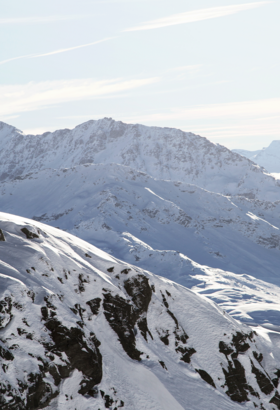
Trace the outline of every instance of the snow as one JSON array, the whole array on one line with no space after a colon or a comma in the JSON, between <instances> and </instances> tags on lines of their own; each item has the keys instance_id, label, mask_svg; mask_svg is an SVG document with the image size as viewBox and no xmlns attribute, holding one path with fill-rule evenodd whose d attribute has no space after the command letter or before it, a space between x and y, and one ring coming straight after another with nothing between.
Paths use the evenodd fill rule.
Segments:
<instances>
[{"instance_id":1,"label":"snow","mask_svg":"<svg viewBox=\"0 0 280 410\"><path fill-rule=\"evenodd\" d=\"M223 306L229 312L241 320L263 323L267 316L275 323L277 316L267 315L265 309L258 307L248 284L256 279L263 281L259 296L261 301L268 303L267 289L274 285L274 290L279 296L279 251L280 247L279 222L280 210L279 203L222 195L201 188L193 184L156 179L125 166L113 164L92 164L79 166L64 170L44 170L31 174L26 178L4 182L0 185L2 210L43 221L49 224L67 231L86 240L118 258L152 271L193 289L197 292L204 286L205 280L212 283L214 288L225 287L223 292L204 293ZM226 292L228 275L233 275L236 290L230 293ZM274 302L268 308L276 313L279 308L279 304ZM108 260L109 256L98 249L99 256ZM244 274L252 278L244 284ZM243 300L252 300L249 308L248 302L243 307ZM32 199L36 192L36 199Z\"/></svg>"},{"instance_id":2,"label":"snow","mask_svg":"<svg viewBox=\"0 0 280 410\"><path fill-rule=\"evenodd\" d=\"M268 147L261 150L255 151L249 151L238 149L232 150L247 158L266 169L270 173L274 176L274 173L280 173L280 141L274 139Z\"/></svg>"},{"instance_id":3,"label":"snow","mask_svg":"<svg viewBox=\"0 0 280 410\"><path fill-rule=\"evenodd\" d=\"M33 341L20 339L20 352L14 363L25 360L27 368L22 367L19 377L24 378L24 371L31 373L29 366L38 370L37 362L26 355L31 346L38 356L44 354L40 340L47 340L39 313L48 295L58 307L58 317L68 329L77 326L77 316L69 307L84 306L85 333L93 331L100 342L103 361L103 376L99 388L112 396L117 407L124 396L126 409L220 409L255 408L252 400L242 405L230 401L217 377L224 378L220 363L229 364L217 347L223 334L232 335L237 331L248 332L254 328L259 335L257 344L265 356L266 371L272 376L280 362L279 342L280 296L279 253L280 249L280 179L254 163L260 155L270 161L269 152L278 153L277 140L271 148L254 154L254 158L242 156L196 135L173 129L124 124L107 118L79 125L73 130L61 130L39 136L25 135L13 127L0 122L0 193L2 214L0 225L7 241L0 243L0 276L2 299L10 292L24 303L25 317L19 312L5 330L17 335L17 327L21 328L23 318L31 323ZM156 287L147 315L149 326L154 338L146 341L137 330L137 348L148 356L139 363L130 359L103 314L93 315L85 302L102 296L103 287L133 303L116 274L127 267L148 277ZM74 409L104 408L104 399L99 395L94 400L77 393L83 376L76 368L71 376L61 382L58 395L47 408L60 409ZM189 337L187 344L196 348L190 365L181 362L174 348L174 321L164 308L162 296L168 290L172 296L167 298L170 308ZM240 360L254 389L259 388L251 369L250 360L256 360L246 354ZM219 387L215 389L200 378L197 368L207 371ZM24 237L22 226L40 237L31 240ZM161 342L168 328L170 345L166 346ZM82 274L85 290L79 293L80 280L77 271ZM270 410L269 397L262 397L264 407ZM15 386L17 369L10 374ZM30 291L34 292L34 303L26 293ZM106 271L115 265L114 274ZM46 376L54 388L52 376ZM73 399L69 398L71 391L75 393ZM64 363L56 356L57 363ZM167 370L158 361L164 362Z\"/></svg>"},{"instance_id":4,"label":"snow","mask_svg":"<svg viewBox=\"0 0 280 410\"><path fill-rule=\"evenodd\" d=\"M219 380L224 378L221 363L226 366L227 362L218 350L219 339L229 339L236 331L249 332L249 328L237 322L225 313L217 305L177 284L148 273L148 279L156 287L149 307L147 320L153 339L149 338L147 343L138 330L136 338L137 348L144 353L142 362L134 361L128 357L102 312L94 318L84 302L102 294L103 286L127 299L122 283L117 277L122 269L127 265L101 252L95 247L62 231L34 221L2 213L0 213L0 226L7 240L0 243L0 257L4 262L1 269L1 300L9 295L22 306L13 309L14 316L8 326L1 330L1 338L7 345L18 344L18 348L12 351L15 358L9 365L6 373L2 373L1 380L8 380L16 388L17 380L25 380L25 373L38 372L38 356L48 360L41 342L49 339L48 333L44 330L40 310L45 303L44 297L52 293L52 303L56 308L57 318L68 328L76 326L77 317L69 308L77 304L86 309L83 314L84 332L93 331L100 342L100 350L103 362L103 377L98 389L110 393L117 403L124 401L124 409L135 410L189 409L198 410L205 408L212 410L223 409L254 408L251 400L241 405L230 400L225 393L226 389ZM81 396L77 391L84 375L75 369L72 374L64 380L59 388L59 394L47 408L63 410L75 407L84 410L91 408L105 409L100 392L97 398ZM174 322L162 302L162 293L168 298L169 311L173 312L179 323L178 331L184 330L189 337L187 345L195 348L196 352L193 356L190 364L182 362L173 347L175 339L173 334ZM265 356L267 369L272 375L272 370L280 365L271 355L273 351L273 345L270 340L257 336L257 344ZM201 379L195 370L198 368L206 370L214 379L217 391ZM88 278L84 292L75 292L78 272ZM39 238L27 239L20 229L27 226L39 234ZM167 346L160 340L159 335L164 329L169 329L169 345ZM247 379L254 389L260 390L249 368L247 368ZM140 273L145 274L142 270L129 265L131 271L125 276L125 280ZM18 327L33 335L32 340L18 336ZM55 361L58 365L68 358L65 354L60 359L57 355ZM52 377L44 379L55 388ZM114 273L109 274L107 270L113 263ZM260 392L262 402L268 402L267 398ZM163 361L167 369L162 368L158 361ZM247 363L249 359L244 356L241 363ZM35 267L29 273L25 270L31 266ZM64 278L64 270L68 271L68 279ZM34 292L34 300L27 295ZM63 281L58 281L56 277L62 277ZM20 276L22 281L13 279ZM92 258L85 257L87 252ZM255 397L256 404L261 402ZM7 266L14 266L13 271Z\"/></svg>"}]
</instances>

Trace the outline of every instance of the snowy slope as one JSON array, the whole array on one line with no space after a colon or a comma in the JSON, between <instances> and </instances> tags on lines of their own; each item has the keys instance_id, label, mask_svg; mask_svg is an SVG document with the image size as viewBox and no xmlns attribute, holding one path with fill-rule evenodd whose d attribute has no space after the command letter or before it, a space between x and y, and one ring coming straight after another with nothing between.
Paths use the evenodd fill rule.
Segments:
<instances>
[{"instance_id":1,"label":"snowy slope","mask_svg":"<svg viewBox=\"0 0 280 410\"><path fill-rule=\"evenodd\" d=\"M237 153L249 159L254 162L255 162L254 159L262 150L258 150L252 151L241 149L233 149L232 151ZM267 148L263 148L263 150L265 149Z\"/></svg>"},{"instance_id":2,"label":"snowy slope","mask_svg":"<svg viewBox=\"0 0 280 410\"><path fill-rule=\"evenodd\" d=\"M274 139L268 147L258 151L247 151L238 149L232 150L247 158L266 169L269 173L280 173L280 141Z\"/></svg>"},{"instance_id":3,"label":"snowy slope","mask_svg":"<svg viewBox=\"0 0 280 410\"><path fill-rule=\"evenodd\" d=\"M280 396L277 390L280 372L279 332L259 328L256 332L234 320L216 305L175 283L119 261L95 247L65 232L31 220L0 213L0 302L1 410L38 409L88 409L167 410L187 410L280 409Z\"/></svg>"},{"instance_id":4,"label":"snowy slope","mask_svg":"<svg viewBox=\"0 0 280 410\"><path fill-rule=\"evenodd\" d=\"M194 184L217 193L234 195L238 194L250 198L264 199L274 201L280 199L280 183L271 176L265 174L261 168L247 159L218 144L212 143L205 138L175 129L124 124L105 117L103 120L89 121L71 130L66 129L40 135L25 135L7 124L0 123L0 180L8 179L46 168L65 168L88 163L119 163L147 173L156 178L180 181Z\"/></svg>"},{"instance_id":5,"label":"snowy slope","mask_svg":"<svg viewBox=\"0 0 280 410\"><path fill-rule=\"evenodd\" d=\"M193 185L170 181L159 180L125 166L113 164L107 165L81 165L70 169L40 171L0 184L1 207L3 211L28 217L65 230L101 248L114 256L177 282L207 296L215 301L233 316L247 322L278 324L280 312L280 288L279 262L280 240L280 204L235 197L231 198L205 190Z\"/></svg>"}]
</instances>

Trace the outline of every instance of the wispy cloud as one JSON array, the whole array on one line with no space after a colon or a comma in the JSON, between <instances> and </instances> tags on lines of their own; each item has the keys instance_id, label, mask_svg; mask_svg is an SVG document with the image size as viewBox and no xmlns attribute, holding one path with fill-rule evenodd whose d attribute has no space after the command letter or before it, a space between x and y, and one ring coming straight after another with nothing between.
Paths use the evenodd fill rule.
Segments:
<instances>
[{"instance_id":1,"label":"wispy cloud","mask_svg":"<svg viewBox=\"0 0 280 410\"><path fill-rule=\"evenodd\" d=\"M110 37L90 43L85 44L68 48L60 49L56 50L46 53L34 55L30 58L35 58L48 56L52 55L66 52L74 50L91 46L107 41L112 39L116 37Z\"/></svg>"},{"instance_id":2,"label":"wispy cloud","mask_svg":"<svg viewBox=\"0 0 280 410\"><path fill-rule=\"evenodd\" d=\"M266 5L273 2L269 1L264 1L262 2L258 2L235 5L226 6L209 8L196 10L172 15L167 17L154 20L146 22L138 26L129 28L124 30L125 32L132 31L148 30L155 29L170 26L189 23L221 17L230 15L235 14L239 12L252 9Z\"/></svg>"},{"instance_id":3,"label":"wispy cloud","mask_svg":"<svg viewBox=\"0 0 280 410\"><path fill-rule=\"evenodd\" d=\"M75 50L83 48L88 47L111 40L112 39L116 37L109 37L107 38L86 44L60 49L54 50L46 53L36 54L31 54L15 57L1 61L0 60L0 65L2 65L10 62L15 60L24 59L36 58L49 56L52 55L58 54Z\"/></svg>"},{"instance_id":4,"label":"wispy cloud","mask_svg":"<svg viewBox=\"0 0 280 410\"><path fill-rule=\"evenodd\" d=\"M272 98L272 99L256 100L216 104L200 105L184 108L175 108L168 111L145 115L141 115L127 118L131 121L153 122L165 120L178 120L193 121L193 120L224 119L256 118L272 116L279 118L280 106L280 98Z\"/></svg>"},{"instance_id":5,"label":"wispy cloud","mask_svg":"<svg viewBox=\"0 0 280 410\"><path fill-rule=\"evenodd\" d=\"M84 79L43 82L36 83L32 82L27 84L19 85L0 85L0 116L12 115L23 112L38 110L51 105L74 101L113 96L119 93L145 86L159 81L159 78L154 77L153 78L135 79L129 80L119 79L96 81L89 79Z\"/></svg>"},{"instance_id":6,"label":"wispy cloud","mask_svg":"<svg viewBox=\"0 0 280 410\"><path fill-rule=\"evenodd\" d=\"M15 57L8 59L0 61L0 65L2 65L10 62L13 61L21 59L28 58L32 57L34 55L30 54L32 55L27 55Z\"/></svg>"},{"instance_id":7,"label":"wispy cloud","mask_svg":"<svg viewBox=\"0 0 280 410\"><path fill-rule=\"evenodd\" d=\"M8 24L36 24L56 22L58 21L75 20L86 17L88 16L78 15L56 15L52 16L40 16L18 17L14 17L0 18L0 25L3 24L7 25Z\"/></svg>"},{"instance_id":8,"label":"wispy cloud","mask_svg":"<svg viewBox=\"0 0 280 410\"><path fill-rule=\"evenodd\" d=\"M225 143L233 148L244 146L244 137L274 139L280 137L280 98L262 99L261 100L245 101L215 104L199 105L191 107L179 108L174 108L167 111L141 115L140 113L132 116L121 115L121 119L130 123L142 123L148 125L169 126L179 128L189 132L190 131L208 138L213 141ZM254 148L254 143L250 142L250 143Z\"/></svg>"}]
</instances>

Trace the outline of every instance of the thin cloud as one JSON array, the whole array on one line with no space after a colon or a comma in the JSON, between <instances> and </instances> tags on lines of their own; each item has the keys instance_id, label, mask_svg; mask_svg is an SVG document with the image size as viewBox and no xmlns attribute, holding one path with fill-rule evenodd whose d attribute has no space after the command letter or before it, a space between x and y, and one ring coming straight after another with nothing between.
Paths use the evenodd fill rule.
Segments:
<instances>
[{"instance_id":1,"label":"thin cloud","mask_svg":"<svg viewBox=\"0 0 280 410\"><path fill-rule=\"evenodd\" d=\"M1 61L0 60L0 65L2 65L10 62L15 60L24 59L35 58L44 57L48 56L62 53L70 51L95 45L104 42L105 42L117 37L110 37L90 43L85 44L77 46L61 49L56 50L45 53L39 54L30 54L22 56L12 58Z\"/></svg>"},{"instance_id":2,"label":"thin cloud","mask_svg":"<svg viewBox=\"0 0 280 410\"><path fill-rule=\"evenodd\" d=\"M130 116L122 115L122 120L131 123L142 123L147 125L170 126L178 127L188 132L190 131L208 138L213 141L219 141L232 140L234 144L235 137L241 139L245 137L264 137L279 138L280 132L280 98L272 98L270 99L234 102L221 104L196 105L192 107L180 108L176 108L163 112L156 112L148 115L142 114Z\"/></svg>"},{"instance_id":3,"label":"thin cloud","mask_svg":"<svg viewBox=\"0 0 280 410\"><path fill-rule=\"evenodd\" d=\"M2 65L10 62L13 61L21 59L28 58L32 57L34 55L23 55L25 56L21 56L15 57L1 61L0 60L0 65Z\"/></svg>"},{"instance_id":4,"label":"thin cloud","mask_svg":"<svg viewBox=\"0 0 280 410\"><path fill-rule=\"evenodd\" d=\"M101 40L90 43L89 43L82 45L72 47L63 49L60 49L46 53L35 55L30 58L35 58L48 56L52 55L66 52L78 49L95 45L112 39L116 37L110 37Z\"/></svg>"},{"instance_id":5,"label":"thin cloud","mask_svg":"<svg viewBox=\"0 0 280 410\"><path fill-rule=\"evenodd\" d=\"M96 81L89 79L42 82L36 83L32 82L27 84L19 85L4 85L0 86L0 115L3 116L18 114L18 113L38 110L52 105L75 101L114 96L125 91L131 90L155 83L160 80L157 76L152 78L136 79L129 80L119 79Z\"/></svg>"},{"instance_id":6,"label":"thin cloud","mask_svg":"<svg viewBox=\"0 0 280 410\"><path fill-rule=\"evenodd\" d=\"M87 17L88 16L75 15L61 16L55 15L57 16L47 16L43 17L43 16L22 17L4 18L0 18L0 24L27 24L48 23L60 21L74 20Z\"/></svg>"},{"instance_id":7,"label":"thin cloud","mask_svg":"<svg viewBox=\"0 0 280 410\"><path fill-rule=\"evenodd\" d=\"M217 104L201 105L185 108L175 108L167 112L158 113L128 117L129 121L135 122L153 122L165 120L182 120L186 121L201 120L211 120L215 118L222 120L223 119L231 119L252 118L256 119L262 117L273 116L278 117L280 110L280 98L247 101Z\"/></svg>"},{"instance_id":8,"label":"thin cloud","mask_svg":"<svg viewBox=\"0 0 280 410\"><path fill-rule=\"evenodd\" d=\"M156 29L164 27L176 25L196 22L230 15L235 14L239 12L252 9L266 5L273 2L269 1L265 1L263 2L259 2L242 4L210 8L191 11L173 15L167 17L146 22L138 26L130 28L124 30L125 32L147 30Z\"/></svg>"}]
</instances>

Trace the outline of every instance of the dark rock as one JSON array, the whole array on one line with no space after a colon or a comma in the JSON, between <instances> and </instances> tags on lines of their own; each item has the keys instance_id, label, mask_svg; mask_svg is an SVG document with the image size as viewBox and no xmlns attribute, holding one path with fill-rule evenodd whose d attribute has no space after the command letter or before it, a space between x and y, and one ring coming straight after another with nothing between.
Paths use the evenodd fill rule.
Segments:
<instances>
[{"instance_id":1,"label":"dark rock","mask_svg":"<svg viewBox=\"0 0 280 410\"><path fill-rule=\"evenodd\" d=\"M164 294L161 292L164 305L168 310L169 306L169 305Z\"/></svg>"},{"instance_id":2,"label":"dark rock","mask_svg":"<svg viewBox=\"0 0 280 410\"><path fill-rule=\"evenodd\" d=\"M102 379L102 357L98 348L100 344L96 337L92 334L90 341L86 340L84 333L80 328L74 328L72 327L69 329L64 326L55 318L46 319L45 325L48 330L53 341L53 344L49 345L45 344L46 349L56 354L64 352L68 358L68 363L64 366L59 366L56 373L56 383L58 383L58 374L61 379L68 377L75 368L84 374L84 378L81 383L80 394L87 394L95 385L99 384ZM53 368L52 370L53 374L55 371Z\"/></svg>"},{"instance_id":3,"label":"dark rock","mask_svg":"<svg viewBox=\"0 0 280 410\"><path fill-rule=\"evenodd\" d=\"M85 253L85 256L89 258L93 258L87 253Z\"/></svg>"},{"instance_id":4,"label":"dark rock","mask_svg":"<svg viewBox=\"0 0 280 410\"><path fill-rule=\"evenodd\" d=\"M280 373L280 369L277 369L275 373L274 373L276 376L276 378L272 379L272 381L275 387L277 388L279 383Z\"/></svg>"},{"instance_id":5,"label":"dark rock","mask_svg":"<svg viewBox=\"0 0 280 410\"><path fill-rule=\"evenodd\" d=\"M163 369L168 370L164 362L163 361L159 361L159 362Z\"/></svg>"},{"instance_id":6,"label":"dark rock","mask_svg":"<svg viewBox=\"0 0 280 410\"><path fill-rule=\"evenodd\" d=\"M189 348L180 346L176 348L176 352L178 352L182 354L180 360L184 361L186 363L190 363L191 359L191 356L197 351L193 348Z\"/></svg>"},{"instance_id":7,"label":"dark rock","mask_svg":"<svg viewBox=\"0 0 280 410\"><path fill-rule=\"evenodd\" d=\"M234 351L234 349L225 343L226 342L220 341L219 346L219 351L225 355L226 356L227 356L233 353Z\"/></svg>"},{"instance_id":8,"label":"dark rock","mask_svg":"<svg viewBox=\"0 0 280 410\"><path fill-rule=\"evenodd\" d=\"M53 392L51 386L43 380L43 374L36 374L30 373L28 376L28 384L31 385L28 389L26 410L36 410L39 408L41 409L45 407L50 403L52 399L56 397L60 393L57 391Z\"/></svg>"},{"instance_id":9,"label":"dark rock","mask_svg":"<svg viewBox=\"0 0 280 410\"><path fill-rule=\"evenodd\" d=\"M133 277L129 279L124 282L124 287L129 296L131 297L136 309L141 314L147 312L149 304L151 300L152 295L152 291L147 277L139 274L139 275Z\"/></svg>"},{"instance_id":10,"label":"dark rock","mask_svg":"<svg viewBox=\"0 0 280 410\"><path fill-rule=\"evenodd\" d=\"M137 322L138 327L142 335L145 339L147 342L147 332L150 336L152 340L153 338L153 337L149 329L148 330L147 318L145 317L141 317Z\"/></svg>"},{"instance_id":11,"label":"dark rock","mask_svg":"<svg viewBox=\"0 0 280 410\"><path fill-rule=\"evenodd\" d=\"M13 317L12 313L12 300L10 297L6 296L3 300L0 300L0 329L6 327L11 321Z\"/></svg>"},{"instance_id":12,"label":"dark rock","mask_svg":"<svg viewBox=\"0 0 280 410\"><path fill-rule=\"evenodd\" d=\"M82 321L83 321L83 313L87 310L83 308L79 305L81 304L75 304L74 307L75 305L75 310L77 311L76 315L78 313Z\"/></svg>"},{"instance_id":13,"label":"dark rock","mask_svg":"<svg viewBox=\"0 0 280 410\"><path fill-rule=\"evenodd\" d=\"M168 309L167 308L167 313L171 316L175 323L177 329L178 327L179 329L179 324L177 319L173 313Z\"/></svg>"},{"instance_id":14,"label":"dark rock","mask_svg":"<svg viewBox=\"0 0 280 410\"><path fill-rule=\"evenodd\" d=\"M132 270L128 268L121 271L122 274L128 274L130 270L131 271Z\"/></svg>"},{"instance_id":15,"label":"dark rock","mask_svg":"<svg viewBox=\"0 0 280 410\"><path fill-rule=\"evenodd\" d=\"M251 359L251 361L252 373L255 374L257 382L262 392L267 395L271 393L274 389L274 386L272 382L269 378L269 377L264 374L264 373L254 366L254 365Z\"/></svg>"},{"instance_id":16,"label":"dark rock","mask_svg":"<svg viewBox=\"0 0 280 410\"><path fill-rule=\"evenodd\" d=\"M84 285L85 283L89 283L89 279L84 277L84 274L79 274L78 277L79 282L78 285L78 293L81 293L85 291L85 287Z\"/></svg>"},{"instance_id":17,"label":"dark rock","mask_svg":"<svg viewBox=\"0 0 280 410\"><path fill-rule=\"evenodd\" d=\"M161 335L159 336L161 341L166 345L169 345L169 333L167 329L165 336Z\"/></svg>"},{"instance_id":18,"label":"dark rock","mask_svg":"<svg viewBox=\"0 0 280 410\"><path fill-rule=\"evenodd\" d=\"M247 351L250 347L250 345L245 341L249 338L250 340L251 336L250 334L246 334L239 332L237 332L232 338L232 343L235 347L237 353L243 353Z\"/></svg>"},{"instance_id":19,"label":"dark rock","mask_svg":"<svg viewBox=\"0 0 280 410\"><path fill-rule=\"evenodd\" d=\"M101 298L96 298L86 302L87 306L88 304L91 310L94 315L97 315L99 311L101 300Z\"/></svg>"},{"instance_id":20,"label":"dark rock","mask_svg":"<svg viewBox=\"0 0 280 410\"><path fill-rule=\"evenodd\" d=\"M143 353L136 349L135 335L133 330L136 322L139 316L138 312L134 310L132 305L130 304L124 299L118 295L114 296L109 292L104 294L103 309L104 307L104 314L108 322L113 330L118 334L119 340L122 345L128 356L135 360L141 361L141 355Z\"/></svg>"},{"instance_id":21,"label":"dark rock","mask_svg":"<svg viewBox=\"0 0 280 410\"><path fill-rule=\"evenodd\" d=\"M262 360L263 360L263 356L261 352L259 355L256 351L253 351L253 355L256 360L261 364Z\"/></svg>"},{"instance_id":22,"label":"dark rock","mask_svg":"<svg viewBox=\"0 0 280 410\"><path fill-rule=\"evenodd\" d=\"M6 360L11 361L15 358L14 357L12 353L7 349L4 346L3 348L0 344L0 357L1 357Z\"/></svg>"},{"instance_id":23,"label":"dark rock","mask_svg":"<svg viewBox=\"0 0 280 410\"><path fill-rule=\"evenodd\" d=\"M231 361L228 361L228 370L223 369L226 381L225 385L229 388L226 393L233 401L240 402L248 401L248 393L249 389L245 375L245 370L239 361L236 359L232 361L234 362L234 367Z\"/></svg>"},{"instance_id":24,"label":"dark rock","mask_svg":"<svg viewBox=\"0 0 280 410\"><path fill-rule=\"evenodd\" d=\"M274 396L270 401L270 403L272 403L276 405L279 410L280 410L280 396L278 392L276 391Z\"/></svg>"},{"instance_id":25,"label":"dark rock","mask_svg":"<svg viewBox=\"0 0 280 410\"><path fill-rule=\"evenodd\" d=\"M105 405L106 408L110 408L111 406L114 402L114 401L109 395L105 395L104 397Z\"/></svg>"},{"instance_id":26,"label":"dark rock","mask_svg":"<svg viewBox=\"0 0 280 410\"><path fill-rule=\"evenodd\" d=\"M0 241L5 241L5 237L3 232L0 228Z\"/></svg>"},{"instance_id":27,"label":"dark rock","mask_svg":"<svg viewBox=\"0 0 280 410\"><path fill-rule=\"evenodd\" d=\"M111 273L114 271L114 267L110 267L112 268L108 268L107 270L110 274Z\"/></svg>"},{"instance_id":28,"label":"dark rock","mask_svg":"<svg viewBox=\"0 0 280 410\"><path fill-rule=\"evenodd\" d=\"M39 238L39 235L36 234L30 231L25 227L26 228L22 228L21 231L25 234L27 239L30 239Z\"/></svg>"},{"instance_id":29,"label":"dark rock","mask_svg":"<svg viewBox=\"0 0 280 410\"><path fill-rule=\"evenodd\" d=\"M196 369L196 370L199 374L203 380L215 388L216 388L215 384L211 376L205 371L201 369Z\"/></svg>"}]
</instances>

